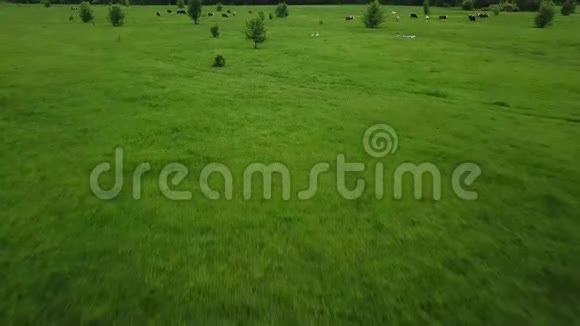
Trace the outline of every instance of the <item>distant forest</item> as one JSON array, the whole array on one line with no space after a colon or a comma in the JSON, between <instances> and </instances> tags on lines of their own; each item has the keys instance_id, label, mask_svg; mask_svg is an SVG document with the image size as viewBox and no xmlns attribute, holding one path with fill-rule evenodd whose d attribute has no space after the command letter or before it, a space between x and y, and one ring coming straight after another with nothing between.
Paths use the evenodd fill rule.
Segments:
<instances>
[{"instance_id":1,"label":"distant forest","mask_svg":"<svg viewBox=\"0 0 580 326\"><path fill-rule=\"evenodd\" d=\"M322 5L326 4L330 5L349 4L366 4L369 0L286 0L285 2L290 5ZM203 0L204 5L214 5L219 2L225 5L273 5L278 4L281 0ZM512 1L521 11L535 11L539 8L540 0L514 0ZM175 0L130 0L130 3L136 5L166 5L175 6ZM396 5L419 6L423 4L423 0L380 0L381 4L386 5ZM455 7L461 5L462 0L431 0L430 3L433 6ZM491 5L500 3L501 0L474 0L474 6L476 9L485 8ZM78 4L82 0L52 0L52 4ZM120 2L118 0L91 0L92 4L103 4ZM18 3L37 3L41 0L8 0L9 2ZM555 4L561 4L564 0L556 0Z\"/></svg>"}]
</instances>

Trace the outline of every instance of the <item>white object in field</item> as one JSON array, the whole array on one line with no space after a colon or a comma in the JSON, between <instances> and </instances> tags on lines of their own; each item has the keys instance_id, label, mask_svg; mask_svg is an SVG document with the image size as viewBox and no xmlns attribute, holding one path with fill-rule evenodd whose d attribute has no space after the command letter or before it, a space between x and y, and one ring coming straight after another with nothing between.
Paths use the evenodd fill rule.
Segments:
<instances>
[{"instance_id":1,"label":"white object in field","mask_svg":"<svg viewBox=\"0 0 580 326\"><path fill-rule=\"evenodd\" d=\"M316 37L320 36L319 35L318 31L316 34Z\"/></svg>"},{"instance_id":2,"label":"white object in field","mask_svg":"<svg viewBox=\"0 0 580 326\"><path fill-rule=\"evenodd\" d=\"M429 17L427 14L425 17L426 21L429 21Z\"/></svg>"}]
</instances>

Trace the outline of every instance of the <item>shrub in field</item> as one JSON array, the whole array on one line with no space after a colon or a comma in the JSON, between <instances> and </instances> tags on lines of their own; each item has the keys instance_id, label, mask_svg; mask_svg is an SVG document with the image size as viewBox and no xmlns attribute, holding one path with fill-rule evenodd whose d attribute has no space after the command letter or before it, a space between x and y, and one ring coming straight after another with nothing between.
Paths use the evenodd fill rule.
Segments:
<instances>
[{"instance_id":1,"label":"shrub in field","mask_svg":"<svg viewBox=\"0 0 580 326\"><path fill-rule=\"evenodd\" d=\"M258 17L263 20L265 20L265 15L263 11L261 11L258 13Z\"/></svg>"},{"instance_id":2,"label":"shrub in field","mask_svg":"<svg viewBox=\"0 0 580 326\"><path fill-rule=\"evenodd\" d=\"M277 17L282 18L286 17L289 15L288 8L287 4L284 2L280 3L279 3L276 8L275 11Z\"/></svg>"},{"instance_id":3,"label":"shrub in field","mask_svg":"<svg viewBox=\"0 0 580 326\"><path fill-rule=\"evenodd\" d=\"M82 21L85 23L91 22L94 18L94 17L90 3L86 1L85 1L80 4L78 11L79 11L79 15Z\"/></svg>"},{"instance_id":4,"label":"shrub in field","mask_svg":"<svg viewBox=\"0 0 580 326\"><path fill-rule=\"evenodd\" d=\"M44 2L43 0L43 5L47 8L49 8L51 6L51 2L49 0L45 0Z\"/></svg>"},{"instance_id":5,"label":"shrub in field","mask_svg":"<svg viewBox=\"0 0 580 326\"><path fill-rule=\"evenodd\" d=\"M273 18L273 14L271 13L269 13L269 19L272 20Z\"/></svg>"},{"instance_id":6,"label":"shrub in field","mask_svg":"<svg viewBox=\"0 0 580 326\"><path fill-rule=\"evenodd\" d=\"M469 10L467 11L473 10L474 4L473 5L473 0L464 0L462 4L462 9L465 10Z\"/></svg>"},{"instance_id":7,"label":"shrub in field","mask_svg":"<svg viewBox=\"0 0 580 326\"><path fill-rule=\"evenodd\" d=\"M219 1L216 5L216 11L221 12L223 8L223 6Z\"/></svg>"},{"instance_id":8,"label":"shrub in field","mask_svg":"<svg viewBox=\"0 0 580 326\"><path fill-rule=\"evenodd\" d=\"M220 33L219 28L220 27L216 24L210 28L210 32L212 36L212 37L216 38L219 37Z\"/></svg>"},{"instance_id":9,"label":"shrub in field","mask_svg":"<svg viewBox=\"0 0 580 326\"><path fill-rule=\"evenodd\" d=\"M267 38L267 33L263 20L258 17L250 20L246 22L244 30L244 35L247 37L245 38L251 40L255 43L253 45L254 49L257 49L259 44L263 43Z\"/></svg>"},{"instance_id":10,"label":"shrub in field","mask_svg":"<svg viewBox=\"0 0 580 326\"><path fill-rule=\"evenodd\" d=\"M319 21L320 26L321 25L325 24L324 23L322 19Z\"/></svg>"},{"instance_id":11,"label":"shrub in field","mask_svg":"<svg viewBox=\"0 0 580 326\"><path fill-rule=\"evenodd\" d=\"M423 5L424 14L427 15L429 15L430 11L430 5L429 0L424 0Z\"/></svg>"},{"instance_id":12,"label":"shrub in field","mask_svg":"<svg viewBox=\"0 0 580 326\"><path fill-rule=\"evenodd\" d=\"M363 22L366 28L377 28L384 22L383 14L382 10L378 1L374 0L374 1L370 3L365 14L364 13Z\"/></svg>"},{"instance_id":13,"label":"shrub in field","mask_svg":"<svg viewBox=\"0 0 580 326\"><path fill-rule=\"evenodd\" d=\"M185 7L185 5L184 0L177 0L176 3L177 7L181 9Z\"/></svg>"},{"instance_id":14,"label":"shrub in field","mask_svg":"<svg viewBox=\"0 0 580 326\"><path fill-rule=\"evenodd\" d=\"M499 15L501 11L501 9L500 5L493 5L491 6L490 7L491 11L493 12L495 16Z\"/></svg>"},{"instance_id":15,"label":"shrub in field","mask_svg":"<svg viewBox=\"0 0 580 326\"><path fill-rule=\"evenodd\" d=\"M543 1L536 16L534 20L536 27L540 28L544 28L552 23L555 13L555 7L553 2L549 0Z\"/></svg>"},{"instance_id":16,"label":"shrub in field","mask_svg":"<svg viewBox=\"0 0 580 326\"><path fill-rule=\"evenodd\" d=\"M121 6L119 5L114 5L110 7L109 6L108 19L113 26L117 27L122 26L124 22L125 14Z\"/></svg>"},{"instance_id":17,"label":"shrub in field","mask_svg":"<svg viewBox=\"0 0 580 326\"><path fill-rule=\"evenodd\" d=\"M221 55L217 55L214 59L213 67L224 67L226 63L225 58Z\"/></svg>"},{"instance_id":18,"label":"shrub in field","mask_svg":"<svg viewBox=\"0 0 580 326\"><path fill-rule=\"evenodd\" d=\"M561 11L562 15L567 16L575 12L575 4L576 6L575 0L566 0L562 6Z\"/></svg>"},{"instance_id":19,"label":"shrub in field","mask_svg":"<svg viewBox=\"0 0 580 326\"><path fill-rule=\"evenodd\" d=\"M74 16L71 14L69 17L69 21L70 21L74 20Z\"/></svg>"},{"instance_id":20,"label":"shrub in field","mask_svg":"<svg viewBox=\"0 0 580 326\"><path fill-rule=\"evenodd\" d=\"M198 24L202 9L202 1L200 0L189 0L188 3L188 15L193 19L195 24Z\"/></svg>"}]
</instances>

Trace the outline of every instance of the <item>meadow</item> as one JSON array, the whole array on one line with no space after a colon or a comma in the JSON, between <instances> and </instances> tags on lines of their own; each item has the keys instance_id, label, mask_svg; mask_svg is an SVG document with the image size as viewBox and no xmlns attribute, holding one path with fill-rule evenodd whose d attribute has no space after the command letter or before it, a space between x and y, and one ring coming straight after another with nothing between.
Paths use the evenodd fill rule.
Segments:
<instances>
[{"instance_id":1,"label":"meadow","mask_svg":"<svg viewBox=\"0 0 580 326\"><path fill-rule=\"evenodd\" d=\"M290 6L289 18L266 20L269 39L255 51L241 33L244 22L259 11L273 12L273 7L227 7L238 14L230 18L204 18L196 27L188 17L164 12L168 7L128 6L124 27L112 27L106 20L106 6L94 6L95 24L83 24L66 5L0 5L0 317L0 325L55 324L284 324L574 325L580 323L580 216L579 212L580 154L580 73L580 16L556 16L553 27L533 29L533 13L507 13L470 23L466 12L451 8L432 8L431 21L409 19L409 13L423 13L420 7L383 7L388 17L379 30L365 29L360 20L366 6ZM402 162L431 162L442 170L442 200L415 199L409 189L402 199L393 199L391 171ZM252 162L283 162L292 171L292 199L282 200L280 180L274 179L273 199L242 197L241 173ZM99 200L89 188L89 174L99 162L112 161L116 146L124 149L125 186L114 200ZM212 161L228 165L234 177L233 199L210 200L201 194L199 176L204 166ZM368 156L361 141L365 129L380 122L394 127L400 140L397 152L381 159ZM336 193L336 157L342 152L350 162L365 162L367 171L348 175L346 182L352 189L358 177L365 180L367 189L360 199L348 200ZM175 189L193 191L192 200L171 201L157 187L160 170L169 162L181 162L191 173ZM461 162L475 162L483 172L470 189L479 192L478 200L464 201L452 194L451 171ZM296 192L307 188L311 166L328 160L332 170L320 178L318 193L310 200L298 200ZM133 200L130 182L135 166L148 161L153 169L144 175L142 199ZM376 161L385 163L385 197L377 201L372 191ZM211 66L216 54L224 55L227 63L222 69ZM213 39L208 29L218 21L222 36ZM400 12L400 23L389 16L392 10ZM438 15L450 15L447 21L432 19ZM345 22L345 15L355 15L355 21ZM112 173L103 182L113 183Z\"/></svg>"}]
</instances>

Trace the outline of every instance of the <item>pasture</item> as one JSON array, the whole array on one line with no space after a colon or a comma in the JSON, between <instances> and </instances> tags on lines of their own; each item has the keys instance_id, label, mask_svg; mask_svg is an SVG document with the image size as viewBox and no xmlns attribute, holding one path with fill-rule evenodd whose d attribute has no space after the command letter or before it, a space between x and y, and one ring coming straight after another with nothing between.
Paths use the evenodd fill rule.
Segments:
<instances>
[{"instance_id":1,"label":"pasture","mask_svg":"<svg viewBox=\"0 0 580 326\"><path fill-rule=\"evenodd\" d=\"M409 19L410 13L422 14L422 8L383 6L387 19L379 30L365 29L360 20L366 6L290 6L288 19L267 18L273 7L224 7L238 12L236 18L206 17L196 27L186 15L166 14L167 7L130 6L124 27L112 27L106 20L106 6L94 6L95 24L82 24L77 16L69 22L70 6L0 5L0 304L0 324L411 324L510 324L571 325L580 322L580 220L579 210L580 66L580 16L556 16L553 27L533 29L533 13L507 13L470 23L464 10L432 7L431 21ZM392 198L392 169L403 162L433 162L442 172L442 199L416 199L407 190L402 199ZM242 171L252 162L282 162L291 170L292 198L283 201L280 180L274 180L273 199L242 197ZM385 197L378 201L370 190L354 201L342 198L336 191L336 159L342 152L349 162L365 162L367 171L348 175L346 182L352 189L359 177L373 190L375 162L385 163ZM117 199L106 201L96 198L89 186L89 174L99 162L112 161L116 146L124 148L125 185ZM234 178L233 199L210 200L201 195L199 177L204 166L214 161L229 166ZM379 123L389 124L397 131L399 146L397 153L378 160L366 154L361 139L367 127ZM161 168L170 161L185 164L191 173L174 189L193 191L192 200L174 201L165 198L157 185ZM477 201L462 201L451 193L451 170L461 162L475 162L483 171L472 188L480 194ZM269 39L255 51L241 32L249 10L265 12ZM308 187L310 167L324 161L331 162L330 172L320 177L318 193L310 200L299 200L295 193ZM143 176L142 199L133 200L130 182L135 166L148 161L153 170ZM210 66L218 53L228 61L223 69ZM208 29L218 21L222 36L213 39ZM389 13L400 12L399 24ZM446 21L437 21L438 15L449 15ZM112 175L103 179L112 185Z\"/></svg>"}]
</instances>

